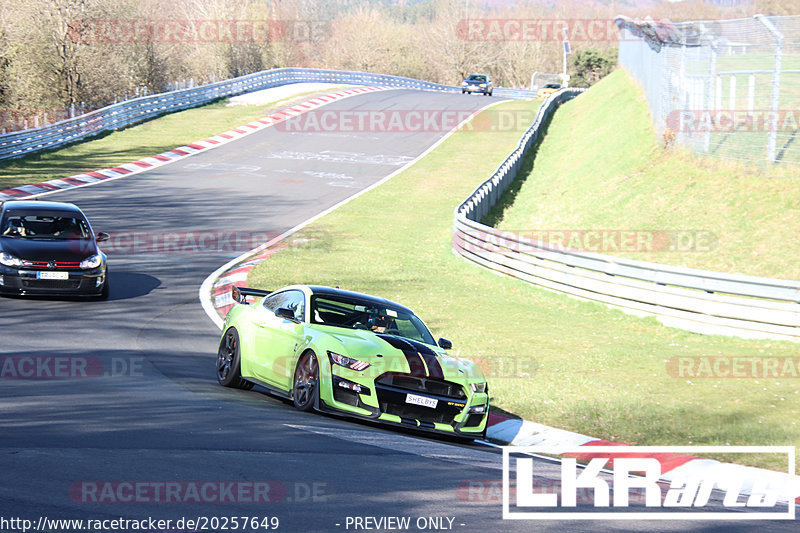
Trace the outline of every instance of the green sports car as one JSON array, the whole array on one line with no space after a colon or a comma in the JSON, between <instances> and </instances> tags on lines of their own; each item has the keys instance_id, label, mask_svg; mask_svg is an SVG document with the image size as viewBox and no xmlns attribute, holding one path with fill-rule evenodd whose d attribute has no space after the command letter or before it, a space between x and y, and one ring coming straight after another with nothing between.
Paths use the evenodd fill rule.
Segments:
<instances>
[{"instance_id":1,"label":"green sports car","mask_svg":"<svg viewBox=\"0 0 800 533\"><path fill-rule=\"evenodd\" d=\"M440 337L438 345L424 323L408 308L382 298L328 287L295 285L274 292L236 287L232 289L234 305L225 317L216 368L218 382L224 386L249 389L258 383L276 394L291 400L298 409L330 412L428 431L451 434L468 440L485 436L489 400L486 380L480 368L470 361L445 354L451 342Z\"/></svg>"}]
</instances>

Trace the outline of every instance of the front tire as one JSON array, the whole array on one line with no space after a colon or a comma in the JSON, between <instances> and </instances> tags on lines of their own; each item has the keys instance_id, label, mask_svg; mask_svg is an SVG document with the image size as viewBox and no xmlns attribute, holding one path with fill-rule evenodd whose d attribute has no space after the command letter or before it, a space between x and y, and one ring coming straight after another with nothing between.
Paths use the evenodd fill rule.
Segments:
<instances>
[{"instance_id":1,"label":"front tire","mask_svg":"<svg viewBox=\"0 0 800 533\"><path fill-rule=\"evenodd\" d=\"M319 364L314 353L310 351L306 351L299 359L297 363L294 375L292 394L294 406L301 411L311 411L315 406L319 391Z\"/></svg>"},{"instance_id":2,"label":"front tire","mask_svg":"<svg viewBox=\"0 0 800 533\"><path fill-rule=\"evenodd\" d=\"M254 384L241 378L240 361L240 345L238 331L234 328L229 328L221 340L218 352L216 371L217 379L220 384L227 387L249 390L253 388Z\"/></svg>"}]
</instances>

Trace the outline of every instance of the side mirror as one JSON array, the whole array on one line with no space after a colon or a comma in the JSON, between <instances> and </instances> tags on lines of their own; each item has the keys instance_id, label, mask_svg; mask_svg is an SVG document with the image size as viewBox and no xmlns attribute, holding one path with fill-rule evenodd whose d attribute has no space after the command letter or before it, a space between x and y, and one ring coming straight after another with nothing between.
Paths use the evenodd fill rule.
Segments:
<instances>
[{"instance_id":1,"label":"side mirror","mask_svg":"<svg viewBox=\"0 0 800 533\"><path fill-rule=\"evenodd\" d=\"M288 308L278 308L275 313L279 318L287 319L293 321L297 321L295 317L295 312Z\"/></svg>"},{"instance_id":2,"label":"side mirror","mask_svg":"<svg viewBox=\"0 0 800 533\"><path fill-rule=\"evenodd\" d=\"M448 350L452 348L452 342L449 340L444 338L440 338L438 341L439 348L440 347L445 350Z\"/></svg>"},{"instance_id":3,"label":"side mirror","mask_svg":"<svg viewBox=\"0 0 800 533\"><path fill-rule=\"evenodd\" d=\"M107 241L110 237L110 234L109 234L105 232L97 232L95 238L97 243L98 242L103 242Z\"/></svg>"}]
</instances>

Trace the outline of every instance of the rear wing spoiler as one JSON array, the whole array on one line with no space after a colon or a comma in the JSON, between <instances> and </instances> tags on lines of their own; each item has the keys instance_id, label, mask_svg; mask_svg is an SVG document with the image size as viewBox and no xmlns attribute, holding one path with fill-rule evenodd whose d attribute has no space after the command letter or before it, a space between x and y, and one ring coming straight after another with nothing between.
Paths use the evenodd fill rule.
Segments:
<instances>
[{"instance_id":1,"label":"rear wing spoiler","mask_svg":"<svg viewBox=\"0 0 800 533\"><path fill-rule=\"evenodd\" d=\"M240 287L233 285L231 291L232 298L234 302L247 305L248 304L247 300L247 296L260 297L266 296L272 293L272 291L263 290L244 287Z\"/></svg>"}]
</instances>

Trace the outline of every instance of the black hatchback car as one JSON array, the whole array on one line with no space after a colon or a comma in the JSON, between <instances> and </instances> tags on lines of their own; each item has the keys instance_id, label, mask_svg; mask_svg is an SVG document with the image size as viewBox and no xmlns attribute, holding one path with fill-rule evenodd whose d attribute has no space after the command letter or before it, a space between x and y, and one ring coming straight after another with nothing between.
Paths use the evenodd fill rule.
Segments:
<instances>
[{"instance_id":1,"label":"black hatchback car","mask_svg":"<svg viewBox=\"0 0 800 533\"><path fill-rule=\"evenodd\" d=\"M109 239L109 234L101 232L94 234L84 213L75 205L69 203L11 200L0 205L0 294L82 295L103 298L108 297L109 285L106 255L98 248L97 243Z\"/></svg>"}]
</instances>

